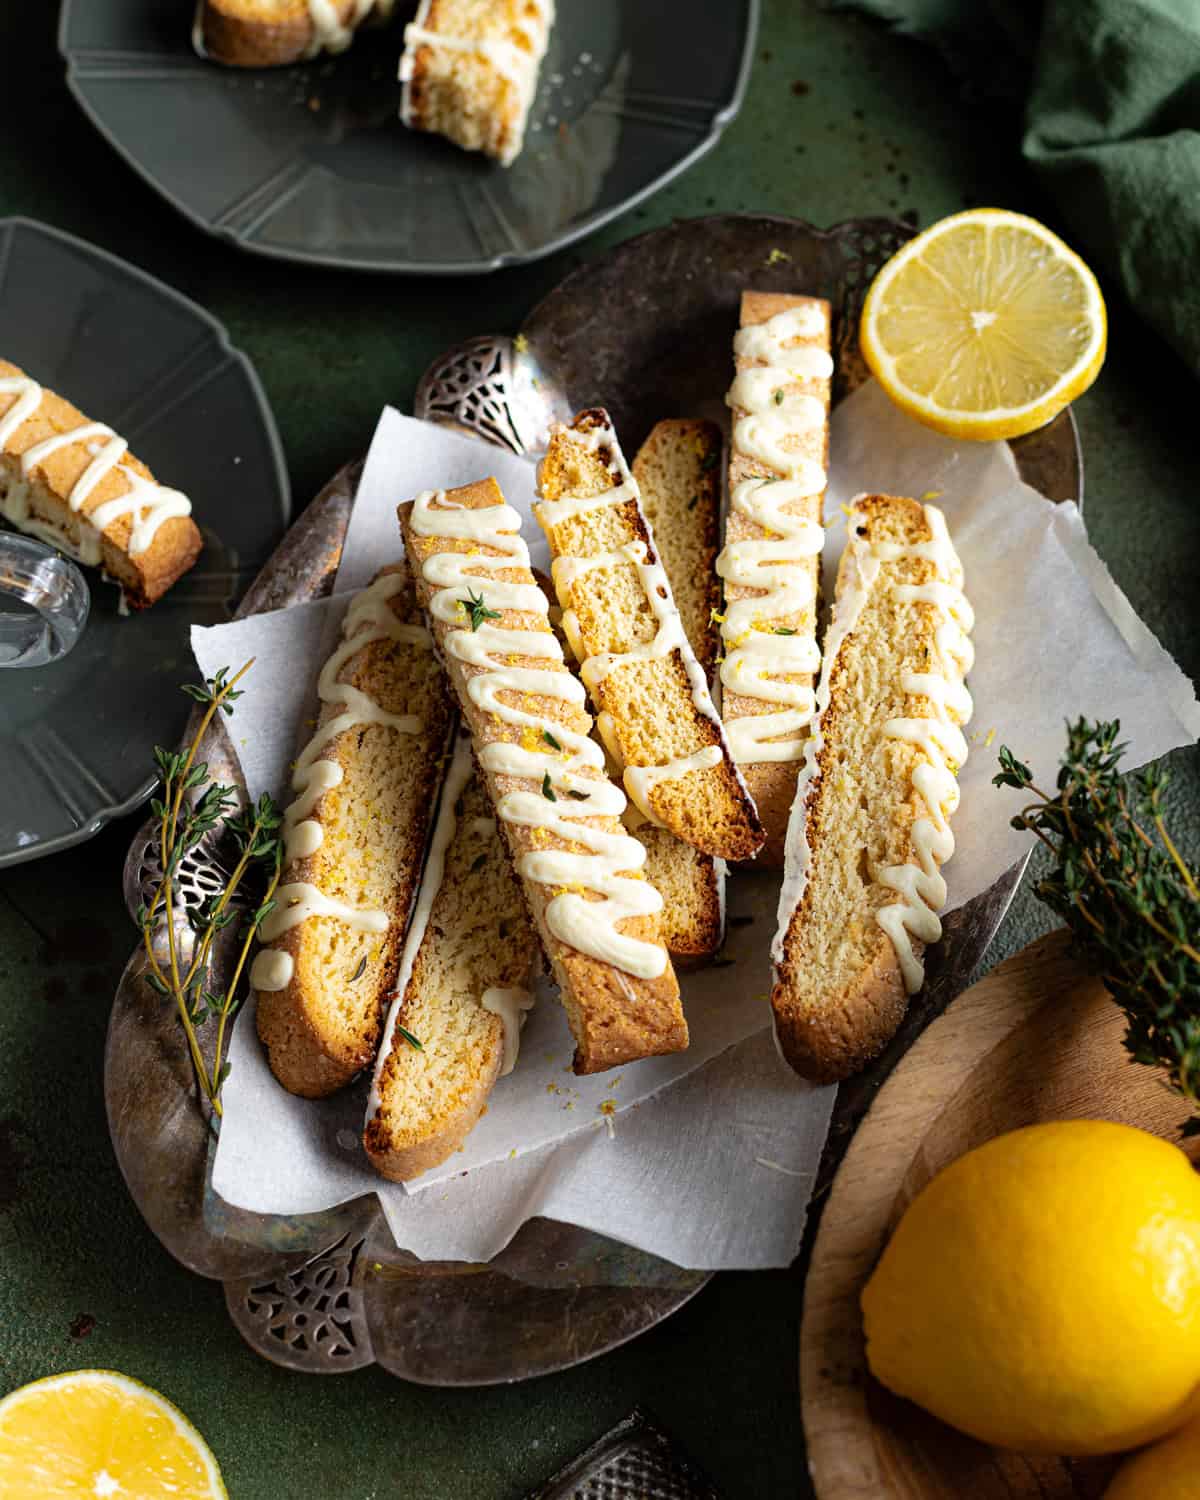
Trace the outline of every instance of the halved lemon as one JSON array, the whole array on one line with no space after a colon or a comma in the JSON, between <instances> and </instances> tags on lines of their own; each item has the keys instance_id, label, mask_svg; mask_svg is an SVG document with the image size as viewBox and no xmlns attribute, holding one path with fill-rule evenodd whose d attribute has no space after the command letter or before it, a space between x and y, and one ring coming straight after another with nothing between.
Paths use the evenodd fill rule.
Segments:
<instances>
[{"instance_id":1,"label":"halved lemon","mask_svg":"<svg viewBox=\"0 0 1200 1500\"><path fill-rule=\"evenodd\" d=\"M913 239L882 267L868 293L861 318L860 343L867 364L893 401L923 423L949 436L982 440L1009 439L1041 427L1090 386L1103 364L1107 338L1106 308L1096 278L1080 257L1052 232L1032 218L1004 210L978 208L943 219Z\"/></svg>"},{"instance_id":2,"label":"halved lemon","mask_svg":"<svg viewBox=\"0 0 1200 1500\"><path fill-rule=\"evenodd\" d=\"M81 1497L120 1500L228 1500L214 1456L195 1427L163 1396L129 1377L106 1370L77 1370L26 1385L0 1400L0 1494L7 1500L77 1500Z\"/></svg>"}]
</instances>

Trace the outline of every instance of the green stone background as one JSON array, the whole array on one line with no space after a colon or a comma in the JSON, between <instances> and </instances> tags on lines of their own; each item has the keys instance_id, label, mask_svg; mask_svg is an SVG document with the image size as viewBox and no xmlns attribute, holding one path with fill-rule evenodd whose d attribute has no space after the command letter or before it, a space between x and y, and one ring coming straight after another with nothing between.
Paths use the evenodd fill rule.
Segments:
<instances>
[{"instance_id":1,"label":"green stone background","mask_svg":"<svg viewBox=\"0 0 1200 1500\"><path fill-rule=\"evenodd\" d=\"M802 1283L798 1272L721 1276L677 1316L633 1345L580 1369L507 1390L439 1393L405 1385L375 1370L320 1381L284 1374L252 1355L227 1321L220 1289L183 1271L157 1245L128 1200L107 1142L99 1071L109 1000L133 940L117 889L130 821L72 852L9 872L0 882L0 1390L80 1364L115 1367L161 1388L198 1422L215 1448L235 1500L518 1497L640 1401L652 1406L732 1498L808 1494L798 1410L796 1359ZM854 215L915 210L923 224L969 204L998 203L1056 220L1017 165L1012 124L964 103L936 56L851 16L824 14L812 0L768 0L745 110L715 151L676 184L584 245L534 266L478 280L417 282L296 269L243 256L194 232L125 168L84 121L67 95L54 45L55 6L4 1L0 15L0 212L40 217L132 259L215 311L259 369L278 421L299 503L366 442L382 402L407 407L419 372L448 344L476 332L509 329L572 265L645 228L718 209L795 213L823 226ZM1097 385L1077 406L1087 466L1087 514L1093 540L1137 608L1193 678L1200 672L1200 610L1194 578L1200 543L1194 382L1126 308L1114 307L1110 359ZM1190 855L1200 855L1200 766L1190 750L1176 754L1172 813ZM1027 887L1018 897L989 958L998 962L1048 925ZM84 1339L70 1331L80 1313L96 1320Z\"/></svg>"}]
</instances>

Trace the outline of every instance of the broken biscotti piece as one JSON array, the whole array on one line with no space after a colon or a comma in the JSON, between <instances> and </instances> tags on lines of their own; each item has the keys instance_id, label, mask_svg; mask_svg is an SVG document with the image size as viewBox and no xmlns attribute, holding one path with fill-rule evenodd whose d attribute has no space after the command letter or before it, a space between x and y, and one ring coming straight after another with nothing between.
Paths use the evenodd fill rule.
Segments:
<instances>
[{"instance_id":1,"label":"broken biscotti piece","mask_svg":"<svg viewBox=\"0 0 1200 1500\"><path fill-rule=\"evenodd\" d=\"M563 626L598 714L597 726L614 760L622 767L626 791L645 817L708 853L721 858L749 859L762 843L762 831L752 800L734 764L703 673L690 646L640 504L638 485L626 466L606 412L594 408L579 414L570 427L553 425L548 450L539 467L536 516L549 541L555 587L563 610Z\"/></svg>"},{"instance_id":2,"label":"broken biscotti piece","mask_svg":"<svg viewBox=\"0 0 1200 1500\"><path fill-rule=\"evenodd\" d=\"M518 1053L520 1028L534 995L527 985L539 947L517 880L510 867L486 792L475 774L469 738L461 736L444 785L437 820L396 983L396 997L387 1018L362 1138L368 1157L383 1177L404 1182L440 1164L458 1149L479 1118L496 1080L511 1071Z\"/></svg>"},{"instance_id":3,"label":"broken biscotti piece","mask_svg":"<svg viewBox=\"0 0 1200 1500\"><path fill-rule=\"evenodd\" d=\"M369 19L388 20L396 0L199 0L194 29L195 49L202 55L226 65L253 67L286 65L313 58L322 52L338 53L349 47L358 28Z\"/></svg>"},{"instance_id":4,"label":"broken biscotti piece","mask_svg":"<svg viewBox=\"0 0 1200 1500\"><path fill-rule=\"evenodd\" d=\"M545 54L554 17L554 0L421 0L415 20L407 26L399 76L403 84L401 119L409 128L438 133L466 150L480 151L507 167L522 150L527 117L536 92L539 65Z\"/></svg>"},{"instance_id":5,"label":"broken biscotti piece","mask_svg":"<svg viewBox=\"0 0 1200 1500\"><path fill-rule=\"evenodd\" d=\"M641 492L642 508L669 579L682 624L706 680L710 680L715 666L717 638L713 617L719 603L720 589L714 567L719 544L721 495L721 431L714 422L680 419L658 422L635 457L632 470ZM715 955L724 939L725 862L684 842L667 829L653 826L630 806L625 821L647 849L646 876L664 897L663 932L667 948L678 965L695 964Z\"/></svg>"},{"instance_id":6,"label":"broken biscotti piece","mask_svg":"<svg viewBox=\"0 0 1200 1500\"><path fill-rule=\"evenodd\" d=\"M292 786L297 795L284 814L284 866L273 909L260 925L262 943L249 975L257 997L257 1028L276 1078L292 1093L319 1098L343 1086L375 1058L385 1000L392 991L454 715L452 702L421 616L406 564L390 566L352 600L343 621L341 642L322 668L318 681L320 711L315 732L294 764Z\"/></svg>"},{"instance_id":7,"label":"broken biscotti piece","mask_svg":"<svg viewBox=\"0 0 1200 1500\"><path fill-rule=\"evenodd\" d=\"M732 438L729 468L730 498L724 546L716 567L725 584L721 708L730 745L755 801L767 835L759 863L781 864L787 823L814 703L812 686L821 661L816 639L816 616L822 542L822 505L826 479L832 365L829 303L812 297L746 292L741 301L741 327L733 342L737 374L726 398L732 410Z\"/></svg>"},{"instance_id":8,"label":"broken biscotti piece","mask_svg":"<svg viewBox=\"0 0 1200 1500\"><path fill-rule=\"evenodd\" d=\"M973 708L963 681L973 662L971 609L962 591L963 573L939 509L907 499L873 494L854 501L848 523L849 540L840 566L812 737L809 741L788 833L786 868L775 947L776 980L772 996L777 1037L784 1056L801 1075L823 1082L844 1078L873 1058L896 1032L911 994L923 983L923 947L942 935L937 913L947 896L939 868L955 849L949 821L960 800L956 774L968 755L963 729Z\"/></svg>"},{"instance_id":9,"label":"broken biscotti piece","mask_svg":"<svg viewBox=\"0 0 1200 1500\"><path fill-rule=\"evenodd\" d=\"M17 528L55 546L85 565L102 567L106 575L121 586L126 603L135 610L151 606L195 563L203 544L187 496L159 484L146 466L128 452L126 442L104 424L89 420L65 399L47 390L13 364L0 360L0 515Z\"/></svg>"},{"instance_id":10,"label":"broken biscotti piece","mask_svg":"<svg viewBox=\"0 0 1200 1500\"><path fill-rule=\"evenodd\" d=\"M575 1070L586 1074L652 1055L684 1050L688 1039L677 984L660 932L661 897L641 876L646 851L620 825L626 798L606 775L603 751L588 735L592 725L582 686L563 661L562 649L548 621L549 601L534 580L517 513L492 479L449 491L424 493L398 510L417 589L474 739L476 754L529 907L557 982L576 1043Z\"/></svg>"}]
</instances>

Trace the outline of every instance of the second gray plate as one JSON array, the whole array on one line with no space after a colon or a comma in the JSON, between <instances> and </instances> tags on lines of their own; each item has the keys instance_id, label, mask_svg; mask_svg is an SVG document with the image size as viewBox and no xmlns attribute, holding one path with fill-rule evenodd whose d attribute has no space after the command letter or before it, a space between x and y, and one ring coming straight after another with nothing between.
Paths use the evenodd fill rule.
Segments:
<instances>
[{"instance_id":1,"label":"second gray plate","mask_svg":"<svg viewBox=\"0 0 1200 1500\"><path fill-rule=\"evenodd\" d=\"M197 305L134 267L80 240L28 219L0 219L0 353L119 432L162 479L188 493L206 544L198 562L154 607L132 618L119 617L117 590L88 569L92 606L84 635L67 658L42 667L0 674L0 867L57 851L94 834L104 822L135 807L154 787L153 747L173 743L187 715L187 701L177 689L190 670L189 627L222 621L273 547L290 515L290 494L282 450L264 393L247 358L230 346L224 327Z\"/></svg>"},{"instance_id":2,"label":"second gray plate","mask_svg":"<svg viewBox=\"0 0 1200 1500\"><path fill-rule=\"evenodd\" d=\"M466 275L535 259L584 236L651 194L710 149L740 107L756 35L758 0L696 6L685 0L597 0L562 5L543 65L524 152L507 170L436 137L408 131L399 122L401 25L362 33L344 55L277 70L227 69L197 57L191 46L190 6L143 0L64 0L59 31L69 87L94 124L131 166L198 227L255 253L291 260L373 270Z\"/></svg>"}]
</instances>

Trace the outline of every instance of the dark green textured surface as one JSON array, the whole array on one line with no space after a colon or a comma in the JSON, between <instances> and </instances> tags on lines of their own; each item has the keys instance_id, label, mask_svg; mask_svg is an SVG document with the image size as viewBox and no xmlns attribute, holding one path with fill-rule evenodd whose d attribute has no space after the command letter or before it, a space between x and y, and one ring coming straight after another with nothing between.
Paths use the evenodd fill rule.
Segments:
<instances>
[{"instance_id":1,"label":"dark green textured surface","mask_svg":"<svg viewBox=\"0 0 1200 1500\"><path fill-rule=\"evenodd\" d=\"M406 1386L375 1371L319 1381L279 1373L249 1352L227 1321L220 1289L177 1268L143 1227L126 1196L107 1143L99 1064L109 1001L134 936L119 905L119 869L132 825L118 826L74 852L8 873L0 883L0 1391L73 1365L110 1365L158 1386L197 1420L216 1450L235 1500L518 1497L640 1400L653 1407L732 1498L807 1494L797 1403L796 1358L801 1282L796 1273L721 1277L675 1318L629 1348L567 1374L509 1390L441 1393ZM0 6L0 212L39 216L136 261L213 309L257 365L278 418L299 502L366 442L382 401L407 406L419 372L444 346L474 332L511 329L572 264L629 235L676 217L743 208L795 213L823 225L858 214L915 210L923 223L968 204L995 201L1054 221L1054 209L1000 152L986 113L963 107L936 57L853 16L822 14L810 0L770 0L744 115L708 159L650 204L573 253L482 281L412 283L303 271L243 257L189 230L114 158L73 108L53 46L53 6ZM1110 364L1077 410L1088 466L1088 518L1095 543L1142 615L1194 677L1200 669L1200 613L1193 576L1200 549L1200 464L1194 440L1195 384L1126 309L1114 308ZM1190 854L1200 854L1200 769L1191 751L1177 753L1172 812ZM988 962L1014 951L1049 924L1026 889L1018 898ZM78 1314L96 1319L88 1337L71 1336Z\"/></svg>"}]
</instances>

